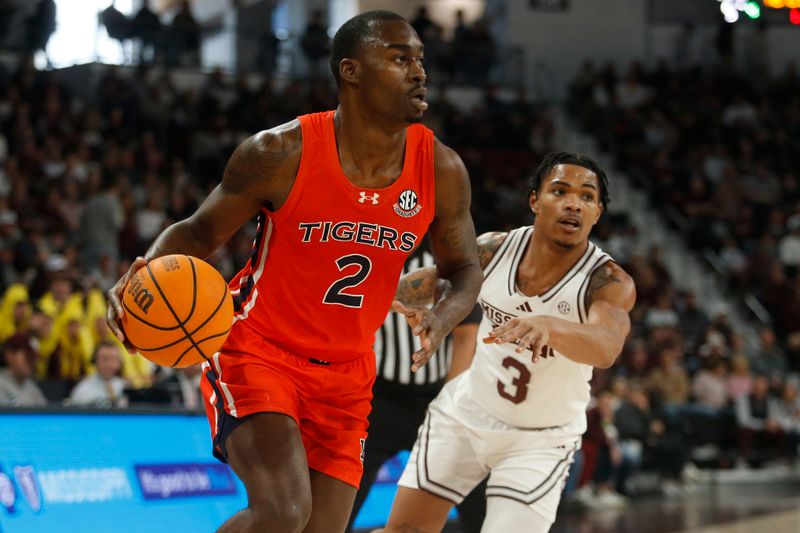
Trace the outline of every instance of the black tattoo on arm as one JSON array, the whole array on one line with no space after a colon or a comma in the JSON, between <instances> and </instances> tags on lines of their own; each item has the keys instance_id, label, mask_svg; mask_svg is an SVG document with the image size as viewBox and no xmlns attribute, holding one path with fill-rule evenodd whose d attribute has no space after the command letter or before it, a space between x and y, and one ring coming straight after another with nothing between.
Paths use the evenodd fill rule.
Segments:
<instances>
[{"instance_id":1,"label":"black tattoo on arm","mask_svg":"<svg viewBox=\"0 0 800 533\"><path fill-rule=\"evenodd\" d=\"M592 275L590 282L589 288L586 294L587 303L590 305L595 294L602 289L614 283L622 283L622 281L615 273L615 267L610 263L608 263L597 269Z\"/></svg>"},{"instance_id":2,"label":"black tattoo on arm","mask_svg":"<svg viewBox=\"0 0 800 533\"><path fill-rule=\"evenodd\" d=\"M301 145L299 136L290 121L283 129L278 128L261 132L244 141L233 153L226 167L222 183L224 191L231 194L244 194L256 186L269 186L282 167L299 154L298 149Z\"/></svg>"},{"instance_id":3,"label":"black tattoo on arm","mask_svg":"<svg viewBox=\"0 0 800 533\"><path fill-rule=\"evenodd\" d=\"M481 268L485 269L497 251L504 241L507 235L505 232L489 232L478 237L477 242L478 254Z\"/></svg>"},{"instance_id":4,"label":"black tattoo on arm","mask_svg":"<svg viewBox=\"0 0 800 533\"><path fill-rule=\"evenodd\" d=\"M408 306L419 305L428 305L434 303L434 298L438 295L437 284L441 282L437 277L437 272L435 267L426 267L409 273L400 278L396 292L395 299Z\"/></svg>"}]
</instances>

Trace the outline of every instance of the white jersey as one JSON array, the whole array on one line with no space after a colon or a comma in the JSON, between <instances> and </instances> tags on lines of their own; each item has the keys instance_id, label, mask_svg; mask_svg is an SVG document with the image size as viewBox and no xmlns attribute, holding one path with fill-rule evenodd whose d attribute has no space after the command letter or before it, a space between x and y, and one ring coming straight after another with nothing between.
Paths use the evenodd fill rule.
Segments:
<instances>
[{"instance_id":1,"label":"white jersey","mask_svg":"<svg viewBox=\"0 0 800 533\"><path fill-rule=\"evenodd\" d=\"M515 344L485 344L480 342L491 330L515 317L538 316L551 316L578 323L586 322L588 315L586 296L591 275L595 270L612 259L593 243L589 243L584 254L563 277L548 290L539 296L529 297L521 293L516 287L516 272L535 228L528 226L512 230L484 270L484 280L479 299L483 312L475 358L464 379L463 391L489 414L505 424L525 429L540 429L562 427L572 434L582 434L587 426L585 412L590 399L590 382L593 366L575 362L550 348L552 356L541 358L533 365L531 352L515 353Z\"/></svg>"}]
</instances>

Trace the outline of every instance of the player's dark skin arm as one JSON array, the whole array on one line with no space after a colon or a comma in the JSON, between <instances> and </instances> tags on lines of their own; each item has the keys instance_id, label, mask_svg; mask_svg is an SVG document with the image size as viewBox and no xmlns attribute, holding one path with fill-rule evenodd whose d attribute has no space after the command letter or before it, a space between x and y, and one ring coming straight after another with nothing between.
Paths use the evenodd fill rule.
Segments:
<instances>
[{"instance_id":1,"label":"player's dark skin arm","mask_svg":"<svg viewBox=\"0 0 800 533\"><path fill-rule=\"evenodd\" d=\"M288 197L298 168L302 149L302 142L299 121L295 120L278 127L256 134L241 143L230 157L221 182L208 196L193 215L168 227L158 236L145 255L136 259L128 271L107 293L108 302L107 323L113 333L124 343L124 334L119 324L124 312L121 303L123 291L130 277L151 259L170 254L183 254L204 258L225 242L265 204L274 209L278 209Z\"/></svg>"},{"instance_id":2,"label":"player's dark skin arm","mask_svg":"<svg viewBox=\"0 0 800 533\"><path fill-rule=\"evenodd\" d=\"M408 273L401 277L397 289L395 299L407 306L431 305L449 292L452 288L449 281L439 279L437 267L424 267ZM506 232L489 232L481 235L477 238L477 252L481 269L485 269L507 236Z\"/></svg>"},{"instance_id":3,"label":"player's dark skin arm","mask_svg":"<svg viewBox=\"0 0 800 533\"><path fill-rule=\"evenodd\" d=\"M432 251L435 258L438 277L449 282L450 287L431 310L421 307L410 308L396 301L393 308L405 315L415 335L419 335L422 348L412 355L412 371L416 371L427 363L443 338L468 315L477 298L483 278L475 245L475 229L470 213L471 192L468 173L460 157L452 150L436 140L434 144L434 156L436 180L436 214L428 232Z\"/></svg>"}]
</instances>

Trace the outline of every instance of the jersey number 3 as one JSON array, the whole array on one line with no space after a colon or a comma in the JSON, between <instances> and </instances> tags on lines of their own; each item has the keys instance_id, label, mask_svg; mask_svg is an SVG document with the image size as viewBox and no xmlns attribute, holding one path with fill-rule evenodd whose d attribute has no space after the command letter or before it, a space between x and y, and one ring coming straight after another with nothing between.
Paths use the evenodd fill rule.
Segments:
<instances>
[{"instance_id":1,"label":"jersey number 3","mask_svg":"<svg viewBox=\"0 0 800 533\"><path fill-rule=\"evenodd\" d=\"M361 308L364 296L345 293L343 291L346 289L358 286L367 278L372 268L371 260L367 257L359 254L351 254L340 258L336 260L336 264L340 272L352 266L357 267L354 272L333 282L328 289L323 299L323 303L333 305L340 305L352 308Z\"/></svg>"},{"instance_id":2,"label":"jersey number 3","mask_svg":"<svg viewBox=\"0 0 800 533\"><path fill-rule=\"evenodd\" d=\"M508 392L506 384L498 380L497 383L497 390L500 396L509 401L515 404L519 404L526 399L528 391L528 384L531 378L531 372L524 364L512 357L506 357L502 362L502 366L509 369L514 369L519 375L512 380L510 384L513 388L512 390L513 394Z\"/></svg>"}]
</instances>

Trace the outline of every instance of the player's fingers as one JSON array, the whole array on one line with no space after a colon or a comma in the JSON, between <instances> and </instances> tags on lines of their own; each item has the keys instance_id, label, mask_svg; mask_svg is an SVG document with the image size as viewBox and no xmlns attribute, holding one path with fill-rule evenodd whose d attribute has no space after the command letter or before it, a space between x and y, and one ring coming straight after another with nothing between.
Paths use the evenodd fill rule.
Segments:
<instances>
[{"instance_id":1,"label":"player's fingers","mask_svg":"<svg viewBox=\"0 0 800 533\"><path fill-rule=\"evenodd\" d=\"M491 338L496 338L501 337L508 331L516 326L519 321L515 318L495 328L489 332L488 337Z\"/></svg>"},{"instance_id":2,"label":"player's fingers","mask_svg":"<svg viewBox=\"0 0 800 533\"><path fill-rule=\"evenodd\" d=\"M421 335L430 329L433 317L431 312L426 309L422 309L424 310L419 310L417 314L418 322L413 331L414 335Z\"/></svg>"},{"instance_id":3,"label":"player's fingers","mask_svg":"<svg viewBox=\"0 0 800 533\"><path fill-rule=\"evenodd\" d=\"M133 262L129 270L129 275L135 274L139 269L143 267L147 264L147 260L142 256L138 256Z\"/></svg>"},{"instance_id":4,"label":"player's fingers","mask_svg":"<svg viewBox=\"0 0 800 533\"><path fill-rule=\"evenodd\" d=\"M120 320L124 314L124 309L121 303L121 296L125 286L119 283L106 292L108 304L109 316L115 318L116 320Z\"/></svg>"},{"instance_id":5,"label":"player's fingers","mask_svg":"<svg viewBox=\"0 0 800 533\"><path fill-rule=\"evenodd\" d=\"M531 332L531 327L523 323L519 323L514 326L506 330L506 331L495 337L495 343L506 343L513 342L515 343L527 334Z\"/></svg>"},{"instance_id":6,"label":"player's fingers","mask_svg":"<svg viewBox=\"0 0 800 533\"><path fill-rule=\"evenodd\" d=\"M539 334L534 341L530 343L530 348L532 352L532 360L535 364L538 361L543 348L544 348L546 340L544 335Z\"/></svg>"},{"instance_id":7,"label":"player's fingers","mask_svg":"<svg viewBox=\"0 0 800 533\"><path fill-rule=\"evenodd\" d=\"M125 337L118 323L116 314L115 314L113 306L108 306L106 317L107 326L118 340L125 343Z\"/></svg>"},{"instance_id":8,"label":"player's fingers","mask_svg":"<svg viewBox=\"0 0 800 533\"><path fill-rule=\"evenodd\" d=\"M412 359L414 362L411 367L411 371L414 372L418 371L421 368L427 363L432 355L429 350L421 349L412 354Z\"/></svg>"},{"instance_id":9,"label":"player's fingers","mask_svg":"<svg viewBox=\"0 0 800 533\"><path fill-rule=\"evenodd\" d=\"M539 335L535 332L529 332L521 337L517 342L518 346L515 350L517 353L521 353L526 350L530 348L537 339Z\"/></svg>"},{"instance_id":10,"label":"player's fingers","mask_svg":"<svg viewBox=\"0 0 800 533\"><path fill-rule=\"evenodd\" d=\"M397 312L401 314L407 314L412 311L411 309L406 306L401 302L398 300L394 300L392 303L392 309Z\"/></svg>"}]
</instances>

